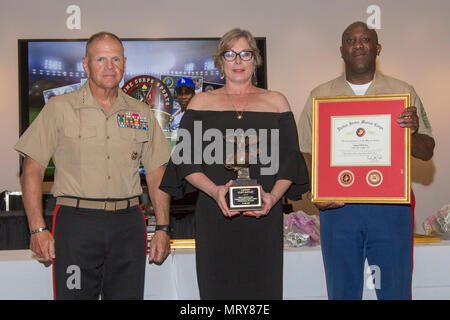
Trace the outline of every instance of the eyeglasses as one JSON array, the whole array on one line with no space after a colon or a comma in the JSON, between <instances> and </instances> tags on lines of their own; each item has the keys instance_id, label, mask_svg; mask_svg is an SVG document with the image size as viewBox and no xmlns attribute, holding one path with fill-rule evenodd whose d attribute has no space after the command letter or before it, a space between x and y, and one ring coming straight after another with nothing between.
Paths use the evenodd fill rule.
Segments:
<instances>
[{"instance_id":1,"label":"eyeglasses","mask_svg":"<svg viewBox=\"0 0 450 320\"><path fill-rule=\"evenodd\" d=\"M225 60L231 62L235 60L238 55L242 61L248 61L252 59L253 55L253 51L248 51L244 50L238 53L232 50L227 50L229 51L225 51L222 55Z\"/></svg>"}]
</instances>

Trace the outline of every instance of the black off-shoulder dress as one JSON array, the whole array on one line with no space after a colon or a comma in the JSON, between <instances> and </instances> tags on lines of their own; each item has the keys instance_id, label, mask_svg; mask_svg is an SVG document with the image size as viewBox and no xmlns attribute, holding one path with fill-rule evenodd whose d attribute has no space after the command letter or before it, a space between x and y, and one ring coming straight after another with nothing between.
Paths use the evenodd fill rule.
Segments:
<instances>
[{"instance_id":1,"label":"black off-shoulder dress","mask_svg":"<svg viewBox=\"0 0 450 320\"><path fill-rule=\"evenodd\" d=\"M254 217L239 215L229 218L223 215L214 199L200 190L195 210L196 230L196 267L199 290L201 299L282 299L283 267L283 214L281 201L275 204L268 215L258 219ZM243 119L237 120L235 111L210 111L186 110L179 127L190 133L192 149L190 163L180 163L172 156L159 189L171 194L175 199L183 198L184 194L197 190L183 178L195 172L202 172L217 185L224 185L231 179L236 179L236 172L226 169L222 163L206 164L201 155L206 146L210 145L213 141L200 141L205 131L209 129L218 129L224 134L227 129L255 129L257 133L262 129L267 129L269 157L272 151L271 146L271 130L278 131L279 141L276 141L279 153L279 170L273 175L261 174L261 169L270 165L256 164L250 165L250 177L258 182L266 192L270 192L278 179L285 179L294 182L284 196L294 200L301 199L301 194L309 190L309 182L307 170L303 157L299 151L297 132L294 118L291 112L278 113L268 112L245 112ZM180 130L178 144L183 143L182 135ZM225 142L223 156L225 158Z\"/></svg>"}]
</instances>

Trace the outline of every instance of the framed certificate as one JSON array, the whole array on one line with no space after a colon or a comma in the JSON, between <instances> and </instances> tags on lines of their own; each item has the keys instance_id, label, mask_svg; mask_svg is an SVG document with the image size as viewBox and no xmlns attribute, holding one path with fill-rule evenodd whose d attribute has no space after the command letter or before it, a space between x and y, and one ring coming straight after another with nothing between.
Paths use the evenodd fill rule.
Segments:
<instances>
[{"instance_id":1,"label":"framed certificate","mask_svg":"<svg viewBox=\"0 0 450 320\"><path fill-rule=\"evenodd\" d=\"M396 120L399 114L410 105L410 94L405 94L387 95L331 97L313 97L313 104L312 175L312 202L339 201L347 203L410 203L410 129L400 127Z\"/></svg>"}]
</instances>

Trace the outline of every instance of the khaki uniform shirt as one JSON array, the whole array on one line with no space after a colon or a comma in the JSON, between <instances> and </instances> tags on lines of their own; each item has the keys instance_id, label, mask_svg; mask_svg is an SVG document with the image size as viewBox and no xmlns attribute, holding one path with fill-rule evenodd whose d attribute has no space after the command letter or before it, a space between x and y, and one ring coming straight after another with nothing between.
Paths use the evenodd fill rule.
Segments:
<instances>
[{"instance_id":1,"label":"khaki uniform shirt","mask_svg":"<svg viewBox=\"0 0 450 320\"><path fill-rule=\"evenodd\" d=\"M170 148L165 136L151 110L147 105L127 95L119 89L118 96L108 113L92 96L88 80L81 89L64 95L53 97L45 106L13 148L19 152L30 157L46 168L51 157L55 165L54 196L73 196L87 198L124 198L140 195L142 191L138 169L141 161L147 173L167 163L170 157ZM141 124L130 128L130 122L125 123L127 113L141 120ZM143 129L147 120L147 130Z\"/></svg>"},{"instance_id":2,"label":"khaki uniform shirt","mask_svg":"<svg viewBox=\"0 0 450 320\"><path fill-rule=\"evenodd\" d=\"M312 97L335 96L353 96L355 95L349 84L347 83L345 74L337 78L321 85L312 90L301 114L297 127L299 138L300 150L304 153L312 153ZM421 101L412 86L402 81L384 75L377 71L374 76L374 78L365 95L396 94L405 94L409 93L411 97L410 103L417 108L417 112L419 119L419 127L418 132L432 137L432 132L431 127Z\"/></svg>"}]
</instances>

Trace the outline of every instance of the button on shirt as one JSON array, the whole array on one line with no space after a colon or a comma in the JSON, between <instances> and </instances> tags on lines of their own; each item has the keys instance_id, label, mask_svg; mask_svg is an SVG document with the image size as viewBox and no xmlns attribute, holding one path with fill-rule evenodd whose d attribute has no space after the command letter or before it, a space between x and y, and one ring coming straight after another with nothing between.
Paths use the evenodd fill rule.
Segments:
<instances>
[{"instance_id":1,"label":"button on shirt","mask_svg":"<svg viewBox=\"0 0 450 320\"><path fill-rule=\"evenodd\" d=\"M73 196L87 198L124 198L140 195L142 191L138 169L141 161L147 173L168 162L170 155L169 145L152 111L147 105L128 96L119 89L117 98L108 113L92 96L88 80L81 89L64 95L53 97L45 106L14 147L19 152L30 157L46 168L51 157L55 165L54 196ZM126 117L132 115L136 121L132 123L125 121Z\"/></svg>"}]
</instances>

